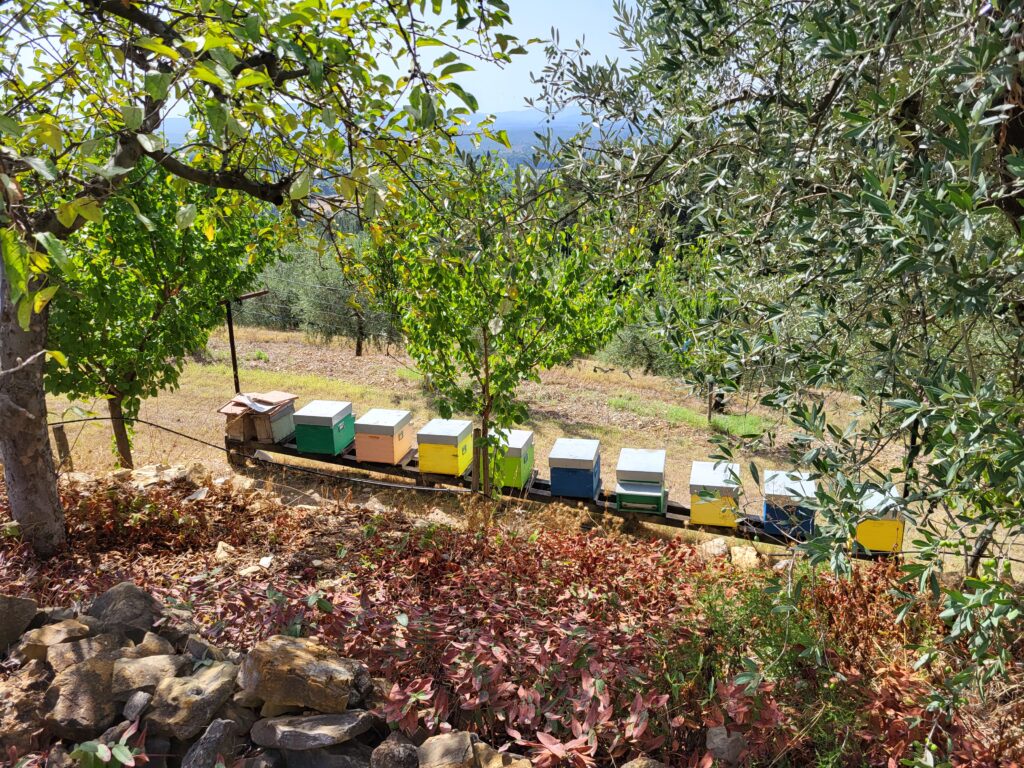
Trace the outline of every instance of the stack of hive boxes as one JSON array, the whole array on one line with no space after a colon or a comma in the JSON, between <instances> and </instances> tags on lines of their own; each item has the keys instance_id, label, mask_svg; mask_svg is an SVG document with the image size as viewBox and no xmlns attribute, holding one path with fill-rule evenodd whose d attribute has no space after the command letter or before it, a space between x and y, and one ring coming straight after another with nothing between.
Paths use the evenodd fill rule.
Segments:
<instances>
[{"instance_id":1,"label":"stack of hive boxes","mask_svg":"<svg viewBox=\"0 0 1024 768\"><path fill-rule=\"evenodd\" d=\"M807 538L813 533L814 523L814 511L807 503L815 498L816 484L807 472L789 472L777 470L767 470L765 474L763 517L763 525L765 532L771 535L800 538Z\"/></svg>"},{"instance_id":2,"label":"stack of hive boxes","mask_svg":"<svg viewBox=\"0 0 1024 768\"><path fill-rule=\"evenodd\" d=\"M413 433L410 427L412 415L408 410L372 409L354 422L356 459L361 462L389 464L399 464L412 448Z\"/></svg>"},{"instance_id":3,"label":"stack of hive boxes","mask_svg":"<svg viewBox=\"0 0 1024 768\"><path fill-rule=\"evenodd\" d=\"M472 463L472 425L471 421L443 419L432 419L417 434L417 441L419 448L419 468L422 473L462 476Z\"/></svg>"},{"instance_id":4,"label":"stack of hive boxes","mask_svg":"<svg viewBox=\"0 0 1024 768\"><path fill-rule=\"evenodd\" d=\"M600 471L600 445L599 440L564 438L558 438L549 455L551 495L573 498L594 499L601 488Z\"/></svg>"},{"instance_id":5,"label":"stack of hive boxes","mask_svg":"<svg viewBox=\"0 0 1024 768\"><path fill-rule=\"evenodd\" d=\"M626 510L639 510L664 515L666 510L667 494L664 486L666 450L623 448L620 453L616 471L616 507L620 512Z\"/></svg>"},{"instance_id":6,"label":"stack of hive boxes","mask_svg":"<svg viewBox=\"0 0 1024 768\"><path fill-rule=\"evenodd\" d=\"M499 487L523 489L529 481L533 471L535 458L534 453L534 438L532 430L497 430L496 435L501 445L494 466L494 484Z\"/></svg>"},{"instance_id":7,"label":"stack of hive boxes","mask_svg":"<svg viewBox=\"0 0 1024 768\"><path fill-rule=\"evenodd\" d=\"M297 395L278 391L265 393L238 394L218 411L226 416L226 435L233 439L246 441L253 440L263 443L281 443L294 433L294 405Z\"/></svg>"},{"instance_id":8,"label":"stack of hive boxes","mask_svg":"<svg viewBox=\"0 0 1024 768\"><path fill-rule=\"evenodd\" d=\"M873 518L861 521L856 527L856 541L869 552L893 553L901 551L906 524L899 514L898 491L892 487L887 494L865 488L860 504L862 511Z\"/></svg>"},{"instance_id":9,"label":"stack of hive boxes","mask_svg":"<svg viewBox=\"0 0 1024 768\"><path fill-rule=\"evenodd\" d=\"M691 502L690 519L693 524L729 527L738 527L739 465L732 463L695 461L692 465L690 480L690 498Z\"/></svg>"},{"instance_id":10,"label":"stack of hive boxes","mask_svg":"<svg viewBox=\"0 0 1024 768\"><path fill-rule=\"evenodd\" d=\"M306 405L294 414L295 434L296 444L299 451L304 453L323 454L335 456L341 453L352 443L355 433L351 402L339 401L315 400Z\"/></svg>"}]
</instances>

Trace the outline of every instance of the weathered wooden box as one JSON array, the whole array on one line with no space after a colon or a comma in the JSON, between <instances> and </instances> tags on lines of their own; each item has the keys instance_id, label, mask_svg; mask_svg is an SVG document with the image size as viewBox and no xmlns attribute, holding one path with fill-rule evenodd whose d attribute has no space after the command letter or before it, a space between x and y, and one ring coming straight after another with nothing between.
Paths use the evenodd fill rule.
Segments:
<instances>
[{"instance_id":1,"label":"weathered wooden box","mask_svg":"<svg viewBox=\"0 0 1024 768\"><path fill-rule=\"evenodd\" d=\"M816 492L816 484L806 472L790 472L778 470L767 470L765 474L764 489L765 494L762 517L763 528L768 535L801 538L809 537L814 531L814 509L808 506L808 501L814 499Z\"/></svg>"},{"instance_id":2,"label":"weathered wooden box","mask_svg":"<svg viewBox=\"0 0 1024 768\"><path fill-rule=\"evenodd\" d=\"M344 451L354 440L354 420L351 402L339 401L315 400L304 406L293 415L296 444L299 452L318 454L337 455Z\"/></svg>"},{"instance_id":3,"label":"weathered wooden box","mask_svg":"<svg viewBox=\"0 0 1024 768\"><path fill-rule=\"evenodd\" d=\"M739 465L734 463L695 461L692 465L690 479L690 519L693 524L729 527L738 527Z\"/></svg>"},{"instance_id":4,"label":"weathered wooden box","mask_svg":"<svg viewBox=\"0 0 1024 768\"><path fill-rule=\"evenodd\" d=\"M411 412L406 410L382 409L372 409L354 422L356 459L361 462L389 464L398 464L412 448L413 432L410 425L412 418Z\"/></svg>"},{"instance_id":5,"label":"weathered wooden box","mask_svg":"<svg viewBox=\"0 0 1024 768\"><path fill-rule=\"evenodd\" d=\"M601 488L600 469L600 444L599 440L566 438L558 438L549 455L549 462L552 495L573 498L594 499Z\"/></svg>"},{"instance_id":6,"label":"weathered wooden box","mask_svg":"<svg viewBox=\"0 0 1024 768\"><path fill-rule=\"evenodd\" d=\"M463 420L438 419L429 422L417 434L419 468L422 473L460 476L464 474L472 462L472 422Z\"/></svg>"}]
</instances>

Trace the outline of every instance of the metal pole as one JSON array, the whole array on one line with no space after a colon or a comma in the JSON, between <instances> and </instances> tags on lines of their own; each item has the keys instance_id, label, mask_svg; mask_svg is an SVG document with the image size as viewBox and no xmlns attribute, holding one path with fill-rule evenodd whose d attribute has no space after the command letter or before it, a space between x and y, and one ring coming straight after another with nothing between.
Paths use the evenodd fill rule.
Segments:
<instances>
[{"instance_id":1,"label":"metal pole","mask_svg":"<svg viewBox=\"0 0 1024 768\"><path fill-rule=\"evenodd\" d=\"M231 360L236 395L241 392L236 347L233 324L231 301L229 300L225 302L226 306L226 314Z\"/></svg>"}]
</instances>

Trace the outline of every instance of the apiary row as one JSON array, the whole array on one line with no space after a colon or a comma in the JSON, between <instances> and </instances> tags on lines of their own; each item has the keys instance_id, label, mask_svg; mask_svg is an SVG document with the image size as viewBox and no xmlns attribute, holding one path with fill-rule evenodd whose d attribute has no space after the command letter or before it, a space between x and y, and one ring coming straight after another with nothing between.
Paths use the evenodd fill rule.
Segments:
<instances>
[{"instance_id":1,"label":"apiary row","mask_svg":"<svg viewBox=\"0 0 1024 768\"><path fill-rule=\"evenodd\" d=\"M353 446L356 461L372 465L397 465L409 459L414 449L411 411L375 408L356 419L350 402L316 400L294 411L295 396L283 392L237 397L220 411L228 417L228 437L279 444L293 434L297 450L302 454L338 456ZM813 532L816 483L805 473L768 469L764 481L764 502L754 523L770 536L805 538ZM746 519L739 510L740 466L730 462L694 461L689 478L689 519L692 524L735 528ZM620 451L615 471L615 503L618 511L634 511L678 517L669 511L665 474L666 450L625 448ZM556 441L548 457L551 496L594 501L602 491L600 441L562 437ZM415 433L419 473L463 477L471 466L473 454L473 425L469 420L433 419ZM901 549L905 523L898 517L896 499L873 492L862 500L862 508L872 517L857 526L857 539L866 550L877 552L895 552ZM526 430L497 431L501 447L493 461L494 485L509 489L524 489L533 477L535 460L533 432ZM254 427L239 426L240 412L248 408Z\"/></svg>"}]
</instances>

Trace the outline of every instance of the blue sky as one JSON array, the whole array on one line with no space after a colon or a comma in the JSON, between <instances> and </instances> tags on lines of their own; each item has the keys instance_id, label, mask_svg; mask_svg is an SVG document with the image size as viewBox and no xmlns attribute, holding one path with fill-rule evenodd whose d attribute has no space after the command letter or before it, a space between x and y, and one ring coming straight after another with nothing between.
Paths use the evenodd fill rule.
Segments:
<instances>
[{"instance_id":1,"label":"blue sky","mask_svg":"<svg viewBox=\"0 0 1024 768\"><path fill-rule=\"evenodd\" d=\"M563 46L584 36L587 49L600 58L617 55L617 42L610 33L615 25L612 0L508 0L513 23L512 32L523 41L534 37L549 40L552 27L558 28ZM477 98L481 113L525 110L524 98L537 95L536 87L530 81L530 72L540 73L545 63L544 44L531 45L529 55L514 57L514 63L503 68L477 63L476 71L459 74L459 82Z\"/></svg>"}]
</instances>

